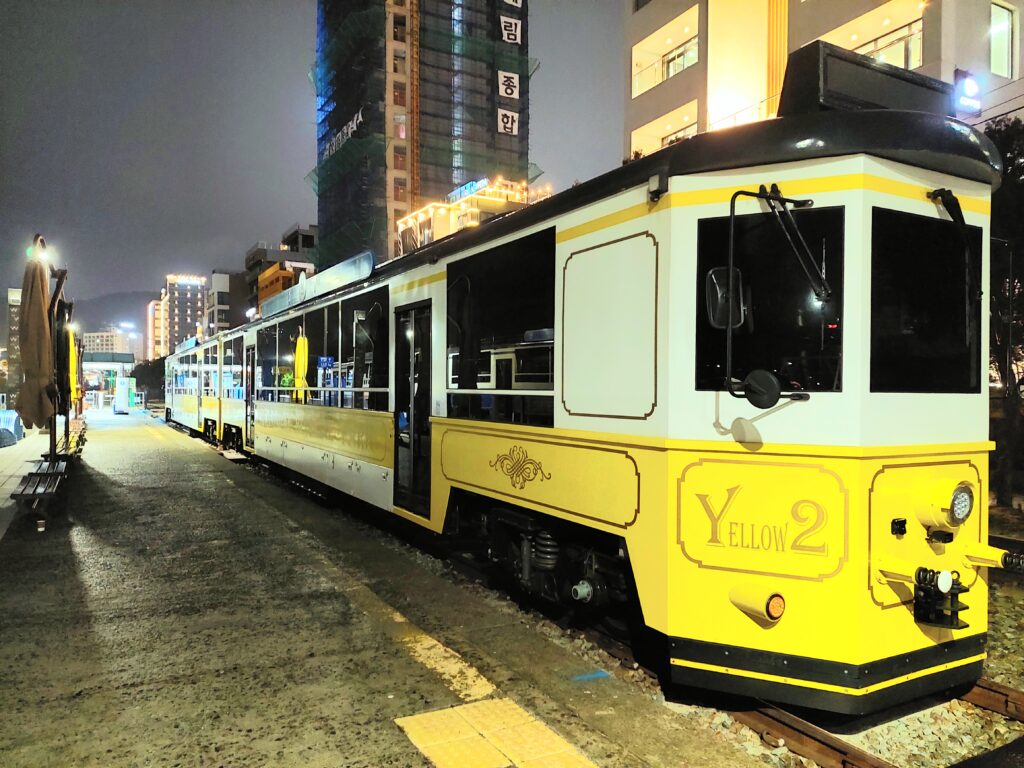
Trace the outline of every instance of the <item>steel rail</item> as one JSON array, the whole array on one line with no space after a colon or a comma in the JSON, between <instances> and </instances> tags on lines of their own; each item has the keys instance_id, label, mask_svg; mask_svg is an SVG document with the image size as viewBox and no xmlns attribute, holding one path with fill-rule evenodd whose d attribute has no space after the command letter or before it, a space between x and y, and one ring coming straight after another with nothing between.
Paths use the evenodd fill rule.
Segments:
<instances>
[{"instance_id":1,"label":"steel rail","mask_svg":"<svg viewBox=\"0 0 1024 768\"><path fill-rule=\"evenodd\" d=\"M764 702L759 702L760 706L750 710L729 711L732 717L758 734L763 742L771 748L784 746L795 754L813 761L823 768L898 768L896 765L863 750L843 740L837 736L791 713Z\"/></svg>"},{"instance_id":2,"label":"steel rail","mask_svg":"<svg viewBox=\"0 0 1024 768\"><path fill-rule=\"evenodd\" d=\"M994 712L1010 719L1024 722L1024 691L1013 688L983 677L967 693L963 694L959 698L980 708Z\"/></svg>"}]
</instances>

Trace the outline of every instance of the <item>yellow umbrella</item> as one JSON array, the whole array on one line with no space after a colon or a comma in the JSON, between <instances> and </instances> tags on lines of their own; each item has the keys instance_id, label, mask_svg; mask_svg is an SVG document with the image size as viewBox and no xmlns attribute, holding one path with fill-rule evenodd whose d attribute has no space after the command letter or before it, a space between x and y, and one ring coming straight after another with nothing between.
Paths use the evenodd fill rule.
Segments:
<instances>
[{"instance_id":1,"label":"yellow umbrella","mask_svg":"<svg viewBox=\"0 0 1024 768\"><path fill-rule=\"evenodd\" d=\"M79 399L78 386L78 377L77 348L75 340L74 331L69 328L67 331L69 346L69 355L68 359L69 371L69 379L70 399L73 403Z\"/></svg>"},{"instance_id":2,"label":"yellow umbrella","mask_svg":"<svg viewBox=\"0 0 1024 768\"><path fill-rule=\"evenodd\" d=\"M296 390L296 399L300 402L304 402L305 398L305 390L308 386L306 379L306 374L308 366L308 340L300 328L300 334L296 340L295 361L295 374L294 378Z\"/></svg>"}]
</instances>

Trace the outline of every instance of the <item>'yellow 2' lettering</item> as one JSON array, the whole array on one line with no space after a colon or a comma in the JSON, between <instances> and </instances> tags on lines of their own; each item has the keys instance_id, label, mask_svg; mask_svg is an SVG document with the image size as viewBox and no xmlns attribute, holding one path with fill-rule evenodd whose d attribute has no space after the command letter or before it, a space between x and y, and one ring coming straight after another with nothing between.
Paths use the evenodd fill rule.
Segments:
<instances>
[{"instance_id":1,"label":"'yellow 2' lettering","mask_svg":"<svg viewBox=\"0 0 1024 768\"><path fill-rule=\"evenodd\" d=\"M712 507L708 494L695 494L701 504L708 518L711 525L711 535L707 543L721 545L719 534L720 523L726 514L741 486L735 486L727 490L727 497L722 507L720 512L716 513Z\"/></svg>"}]
</instances>

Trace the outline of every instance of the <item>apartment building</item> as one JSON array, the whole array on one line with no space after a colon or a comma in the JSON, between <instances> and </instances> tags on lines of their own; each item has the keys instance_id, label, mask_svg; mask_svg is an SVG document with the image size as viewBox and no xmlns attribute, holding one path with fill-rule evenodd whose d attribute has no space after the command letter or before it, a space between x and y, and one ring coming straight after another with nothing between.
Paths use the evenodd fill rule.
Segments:
<instances>
[{"instance_id":1,"label":"apartment building","mask_svg":"<svg viewBox=\"0 0 1024 768\"><path fill-rule=\"evenodd\" d=\"M161 289L161 298L152 300L147 304L146 315L146 345L145 360L155 360L166 356L170 351L168 344L167 312L168 304L166 289Z\"/></svg>"},{"instance_id":2,"label":"apartment building","mask_svg":"<svg viewBox=\"0 0 1024 768\"><path fill-rule=\"evenodd\" d=\"M775 116L788 53L819 39L952 83L969 73L978 86L980 109L966 108L960 117L974 124L1024 108L1020 24L1024 0L782 0L624 0L627 43L624 66L627 71L624 155L647 154L688 135Z\"/></svg>"},{"instance_id":3,"label":"apartment building","mask_svg":"<svg viewBox=\"0 0 1024 768\"><path fill-rule=\"evenodd\" d=\"M206 301L205 332L207 336L242 325L246 319L247 300L248 290L245 272L230 272L222 270L213 270L208 289Z\"/></svg>"}]
</instances>

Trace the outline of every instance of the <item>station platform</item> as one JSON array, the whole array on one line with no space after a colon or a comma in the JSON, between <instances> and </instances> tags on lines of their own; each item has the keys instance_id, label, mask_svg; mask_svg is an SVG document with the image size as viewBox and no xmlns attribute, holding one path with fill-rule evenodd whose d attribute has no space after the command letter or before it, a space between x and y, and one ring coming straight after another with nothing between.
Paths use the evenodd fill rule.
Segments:
<instances>
[{"instance_id":1,"label":"station platform","mask_svg":"<svg viewBox=\"0 0 1024 768\"><path fill-rule=\"evenodd\" d=\"M366 509L356 516L298 491L281 480L224 458L209 446L144 415L117 416L90 411L90 443L67 487L68 512L42 535L14 526L0 542L0 758L2 766L416 766L446 768L640 768L644 766L764 766L735 733L712 729L700 713L690 715L665 707L655 692L599 666L565 634L541 632L538 620L502 596L452 575L442 564L368 523Z\"/></svg>"}]
</instances>

